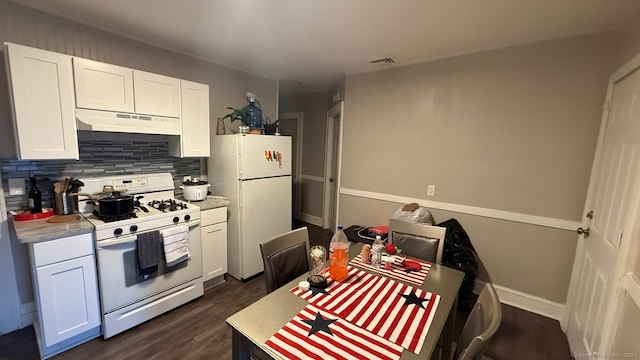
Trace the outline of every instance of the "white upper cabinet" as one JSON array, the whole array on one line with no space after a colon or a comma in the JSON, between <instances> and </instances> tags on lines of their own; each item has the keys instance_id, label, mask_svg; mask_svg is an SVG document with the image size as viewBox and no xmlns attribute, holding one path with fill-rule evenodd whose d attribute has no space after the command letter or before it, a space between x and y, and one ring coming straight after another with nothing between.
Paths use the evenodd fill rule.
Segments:
<instances>
[{"instance_id":1,"label":"white upper cabinet","mask_svg":"<svg viewBox=\"0 0 640 360\"><path fill-rule=\"evenodd\" d=\"M134 93L135 101L135 113L140 114L168 117L180 117L180 80L176 78L135 70L133 72L135 89Z\"/></svg>"},{"instance_id":2,"label":"white upper cabinet","mask_svg":"<svg viewBox=\"0 0 640 360\"><path fill-rule=\"evenodd\" d=\"M181 135L179 143L175 138L170 145L171 155L179 157L210 157L210 146L209 129L210 125L209 112L209 85L182 80L180 81L181 99Z\"/></svg>"},{"instance_id":3,"label":"white upper cabinet","mask_svg":"<svg viewBox=\"0 0 640 360\"><path fill-rule=\"evenodd\" d=\"M72 57L66 55L13 44L5 43L5 51L8 61L10 92L11 92L18 157L20 159L36 160L41 159L79 159L76 125L72 62Z\"/></svg>"},{"instance_id":4,"label":"white upper cabinet","mask_svg":"<svg viewBox=\"0 0 640 360\"><path fill-rule=\"evenodd\" d=\"M76 103L78 108L95 109L118 112L134 113L134 97L133 70L128 68L80 58L73 58L73 64L75 85Z\"/></svg>"}]
</instances>

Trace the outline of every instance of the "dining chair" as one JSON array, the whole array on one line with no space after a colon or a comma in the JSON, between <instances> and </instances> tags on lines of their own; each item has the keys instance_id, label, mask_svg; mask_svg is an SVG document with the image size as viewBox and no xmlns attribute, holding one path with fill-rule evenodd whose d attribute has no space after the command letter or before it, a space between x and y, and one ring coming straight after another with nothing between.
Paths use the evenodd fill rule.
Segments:
<instances>
[{"instance_id":1,"label":"dining chair","mask_svg":"<svg viewBox=\"0 0 640 360\"><path fill-rule=\"evenodd\" d=\"M475 304L460 335L454 356L458 360L468 360L489 359L482 355L487 347L489 342L499 327L502 318L501 305L494 287L491 283L486 283Z\"/></svg>"},{"instance_id":2,"label":"dining chair","mask_svg":"<svg viewBox=\"0 0 640 360\"><path fill-rule=\"evenodd\" d=\"M267 294L282 286L301 275L309 271L309 262L308 258L309 250L309 239L307 226L274 237L260 244L260 248L264 265L266 277L266 286Z\"/></svg>"},{"instance_id":3,"label":"dining chair","mask_svg":"<svg viewBox=\"0 0 640 360\"><path fill-rule=\"evenodd\" d=\"M414 257L435 263L441 264L443 253L446 228L401 220L389 219L389 235L388 242L401 249L402 254Z\"/></svg>"}]
</instances>

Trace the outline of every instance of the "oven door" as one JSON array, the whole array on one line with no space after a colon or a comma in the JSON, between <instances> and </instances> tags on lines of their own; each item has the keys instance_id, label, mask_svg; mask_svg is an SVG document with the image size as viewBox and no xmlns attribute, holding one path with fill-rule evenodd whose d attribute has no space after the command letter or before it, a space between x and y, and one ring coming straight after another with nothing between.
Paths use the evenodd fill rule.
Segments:
<instances>
[{"instance_id":1,"label":"oven door","mask_svg":"<svg viewBox=\"0 0 640 360\"><path fill-rule=\"evenodd\" d=\"M97 255L99 283L103 314L108 313L153 295L172 288L202 276L200 219L188 222L189 228L189 245L191 257L187 260L168 268L165 262L161 261L158 267L158 271L148 275L139 275L137 260L136 243L137 235L102 240L97 242Z\"/></svg>"}]
</instances>

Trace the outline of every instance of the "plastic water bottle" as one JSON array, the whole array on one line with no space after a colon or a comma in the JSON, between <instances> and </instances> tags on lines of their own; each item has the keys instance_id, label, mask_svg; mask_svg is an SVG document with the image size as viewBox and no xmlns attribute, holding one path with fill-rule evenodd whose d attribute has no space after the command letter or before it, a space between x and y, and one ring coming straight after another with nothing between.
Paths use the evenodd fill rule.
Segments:
<instances>
[{"instance_id":1,"label":"plastic water bottle","mask_svg":"<svg viewBox=\"0 0 640 360\"><path fill-rule=\"evenodd\" d=\"M382 255L384 247L384 244L380 236L376 236L376 238L372 246L372 253L371 262L372 266L377 268L382 267Z\"/></svg>"},{"instance_id":2,"label":"plastic water bottle","mask_svg":"<svg viewBox=\"0 0 640 360\"><path fill-rule=\"evenodd\" d=\"M349 246L348 240L342 229L343 229L342 225L338 225L337 231L333 236L330 243L330 260L329 275L336 281L344 281L347 277L347 269Z\"/></svg>"},{"instance_id":3,"label":"plastic water bottle","mask_svg":"<svg viewBox=\"0 0 640 360\"><path fill-rule=\"evenodd\" d=\"M253 129L262 129L263 125L262 114L262 110L256 104L257 99L257 95L250 93L246 93L247 99L249 100L249 104L243 108L244 113L246 114L248 126Z\"/></svg>"}]
</instances>

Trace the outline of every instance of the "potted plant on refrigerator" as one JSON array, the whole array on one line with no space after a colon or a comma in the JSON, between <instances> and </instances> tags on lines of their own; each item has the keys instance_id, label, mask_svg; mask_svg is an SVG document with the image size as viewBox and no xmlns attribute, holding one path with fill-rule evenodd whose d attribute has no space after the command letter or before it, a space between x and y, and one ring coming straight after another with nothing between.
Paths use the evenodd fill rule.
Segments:
<instances>
[{"instance_id":1,"label":"potted plant on refrigerator","mask_svg":"<svg viewBox=\"0 0 640 360\"><path fill-rule=\"evenodd\" d=\"M248 124L247 123L247 117L245 112L244 109L236 109L232 107L227 107L227 109L232 110L234 110L232 112L226 115L222 118L223 120L229 118L231 122L235 122L236 120L240 120L242 124L239 128L239 132L242 133L247 133L249 128Z\"/></svg>"}]
</instances>

